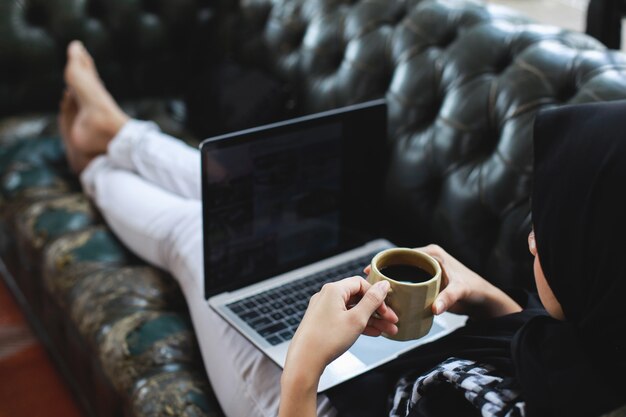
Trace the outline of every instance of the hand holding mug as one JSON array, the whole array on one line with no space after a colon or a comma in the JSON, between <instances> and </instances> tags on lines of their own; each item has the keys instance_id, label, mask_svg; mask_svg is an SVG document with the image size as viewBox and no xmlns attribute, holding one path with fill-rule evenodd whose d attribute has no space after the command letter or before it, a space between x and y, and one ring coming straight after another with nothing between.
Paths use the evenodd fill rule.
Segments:
<instances>
[{"instance_id":1,"label":"hand holding mug","mask_svg":"<svg viewBox=\"0 0 626 417\"><path fill-rule=\"evenodd\" d=\"M405 340L420 337L429 329L432 322L432 314L438 315L447 311L457 314L467 315L478 319L483 318L494 317L521 311L521 307L505 293L467 267L448 253L438 245L431 244L427 246L413 249L391 248L390 253L397 251L412 251L424 254L436 261L441 269L440 292L430 289L429 295L425 296L426 288L418 289L412 296L418 307L407 307L407 301L402 301L403 306L399 306L392 300L393 296L394 284L386 302L400 316L398 324L399 332L390 338ZM403 326L403 310L412 310L413 317L411 319L415 324ZM378 278L372 278L372 266L376 261L376 257L364 271L370 276L369 281L374 283ZM426 307L423 312L419 312L419 305ZM403 331L403 327L412 327L412 330ZM399 264L407 263L401 258ZM404 283L402 287L412 287ZM430 282L432 288L435 282ZM435 275L434 269L430 272ZM422 284L417 286L427 287Z\"/></svg>"},{"instance_id":2,"label":"hand holding mug","mask_svg":"<svg viewBox=\"0 0 626 417\"><path fill-rule=\"evenodd\" d=\"M457 260L438 245L431 244L427 246L416 249L430 255L438 261L442 269L442 289L432 306L433 313L438 315L447 311L457 314L462 314L477 318L494 317L521 311L521 307L505 293Z\"/></svg>"},{"instance_id":3,"label":"hand holding mug","mask_svg":"<svg viewBox=\"0 0 626 417\"><path fill-rule=\"evenodd\" d=\"M291 342L287 357L286 370L296 368L309 370L319 377L327 365L347 350L356 340L360 334L377 336L382 333L395 334L397 318L394 312L385 305L384 301L389 289L388 283L381 282L376 285L371 285L361 277L356 276L324 285L321 290L310 299L306 313ZM372 317L376 311L376 317Z\"/></svg>"}]
</instances>

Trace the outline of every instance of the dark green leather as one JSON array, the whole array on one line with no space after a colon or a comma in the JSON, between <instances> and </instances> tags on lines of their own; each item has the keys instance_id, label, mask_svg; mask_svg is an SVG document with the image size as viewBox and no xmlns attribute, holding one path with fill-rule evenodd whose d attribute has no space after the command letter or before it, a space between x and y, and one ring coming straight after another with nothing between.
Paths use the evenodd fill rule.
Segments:
<instances>
[{"instance_id":1,"label":"dark green leather","mask_svg":"<svg viewBox=\"0 0 626 417\"><path fill-rule=\"evenodd\" d=\"M0 189L0 216L3 235L2 258L19 264L20 286L32 309L41 319L56 347L67 356L64 362L83 391L81 395L90 397L94 408L102 415L108 415L121 407L136 416L221 416L221 410L208 384L182 294L173 278L152 267L141 265L102 223L102 219L80 189L75 177L68 174L60 137L21 138L11 129L8 135L0 131ZM155 118L174 129L177 123L162 112L163 105L158 103L136 110L156 109ZM103 405L101 401L113 401L118 396L118 403ZM105 389L111 385L113 394ZM98 379L101 373L106 381Z\"/></svg>"},{"instance_id":2,"label":"dark green leather","mask_svg":"<svg viewBox=\"0 0 626 417\"><path fill-rule=\"evenodd\" d=\"M137 311L114 322L98 342L98 349L103 368L110 380L118 391L123 392L130 390L139 378L158 370L177 369L187 366L190 370L200 360L192 327L188 318L179 313L160 311Z\"/></svg>"},{"instance_id":3,"label":"dark green leather","mask_svg":"<svg viewBox=\"0 0 626 417\"><path fill-rule=\"evenodd\" d=\"M34 138L17 142L0 151L0 195L3 200L14 200L20 195L27 198L43 194L62 194L70 190L69 180L69 172L66 166L64 153L59 137L50 137L48 138Z\"/></svg>"},{"instance_id":4,"label":"dark green leather","mask_svg":"<svg viewBox=\"0 0 626 417\"><path fill-rule=\"evenodd\" d=\"M392 237L398 244L416 246L436 242L463 262L498 285L533 287L532 260L526 244L531 225L528 200L532 181L532 125L538 108L574 103L626 99L626 54L608 50L593 38L580 33L535 24L512 11L475 2L382 0L362 1L254 0L241 3L238 51L250 65L259 65L293 83L302 112L312 112L385 96L388 104L390 169L383 194Z\"/></svg>"},{"instance_id":5,"label":"dark green leather","mask_svg":"<svg viewBox=\"0 0 626 417\"><path fill-rule=\"evenodd\" d=\"M223 415L220 409L216 406L217 402L215 398L211 393L206 377L196 371L184 370L172 370L153 374L139 380L130 399L132 406L132 415L139 417L169 417L173 416L188 417L222 417Z\"/></svg>"},{"instance_id":6,"label":"dark green leather","mask_svg":"<svg viewBox=\"0 0 626 417\"><path fill-rule=\"evenodd\" d=\"M43 137L24 138L0 149L0 172L5 173L11 164L26 164L39 166L46 165L58 165L65 170L65 158L64 149L59 136Z\"/></svg>"},{"instance_id":7,"label":"dark green leather","mask_svg":"<svg viewBox=\"0 0 626 417\"><path fill-rule=\"evenodd\" d=\"M147 266L134 266L136 267L105 268L87 276L73 287L70 294L70 314L79 331L89 342L97 345L115 322L129 315L144 311L162 311L174 309L180 311L185 311L185 306L177 285L171 277L154 268Z\"/></svg>"},{"instance_id":8,"label":"dark green leather","mask_svg":"<svg viewBox=\"0 0 626 417\"><path fill-rule=\"evenodd\" d=\"M103 226L94 226L81 231L66 234L53 241L46 249L43 262L43 271L44 283L59 305L67 307L69 303L68 297L70 292L78 282L84 279L90 274L109 267L126 265L132 260L132 256L109 230Z\"/></svg>"},{"instance_id":9,"label":"dark green leather","mask_svg":"<svg viewBox=\"0 0 626 417\"><path fill-rule=\"evenodd\" d=\"M71 192L79 187L73 178L66 182L67 173L62 146L58 137L47 138L13 139L0 150L0 174L4 180L0 189L4 203L0 208L4 222L15 235L15 248L23 266L22 287L37 313L41 314L58 344L79 345L78 352L91 352L116 392L131 399L137 416L168 415L168 410L192 416L220 415L221 411L212 394L203 372L189 370L202 368L193 330L177 285L172 278L153 268L145 266L131 266L136 260L101 223L101 219L83 194ZM64 318L52 316L56 306L65 311L64 315L74 322L54 331L55 321ZM68 340L74 327L85 341ZM84 357L78 365L69 358L70 366L87 368ZM77 372L76 378L92 378L88 372Z\"/></svg>"},{"instance_id":10,"label":"dark green leather","mask_svg":"<svg viewBox=\"0 0 626 417\"><path fill-rule=\"evenodd\" d=\"M65 193L60 196L55 196L39 199L32 203L25 203L21 204L22 209L17 211L12 218L12 222L15 229L15 238L22 264L36 275L40 272L39 267L42 262L42 251L45 245L56 238L72 232L81 230L96 223L99 219L91 204L83 194L77 193L69 194Z\"/></svg>"},{"instance_id":11,"label":"dark green leather","mask_svg":"<svg viewBox=\"0 0 626 417\"><path fill-rule=\"evenodd\" d=\"M59 197L44 205L34 205L29 207L29 211L26 216L33 220L31 228L33 234L31 238L36 247L40 248L45 241L49 241L66 233L82 229L94 223L96 215L86 197L81 194Z\"/></svg>"}]
</instances>

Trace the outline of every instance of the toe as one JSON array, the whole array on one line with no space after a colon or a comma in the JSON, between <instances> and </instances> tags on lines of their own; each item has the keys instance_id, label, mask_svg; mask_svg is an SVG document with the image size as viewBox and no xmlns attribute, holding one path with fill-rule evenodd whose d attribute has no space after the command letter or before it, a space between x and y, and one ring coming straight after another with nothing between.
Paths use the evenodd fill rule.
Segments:
<instances>
[{"instance_id":1,"label":"toe","mask_svg":"<svg viewBox=\"0 0 626 417\"><path fill-rule=\"evenodd\" d=\"M84 48L81 41L76 40L72 40L69 44L67 48L67 57L68 61L71 61L75 59L79 59L82 52Z\"/></svg>"},{"instance_id":2,"label":"toe","mask_svg":"<svg viewBox=\"0 0 626 417\"><path fill-rule=\"evenodd\" d=\"M65 69L65 79L68 84L74 83L78 73L92 72L97 76L97 72L95 68L95 64L91 56L87 51L82 42L75 40L68 45L67 52L67 63Z\"/></svg>"},{"instance_id":3,"label":"toe","mask_svg":"<svg viewBox=\"0 0 626 417\"><path fill-rule=\"evenodd\" d=\"M60 111L58 117L59 126L60 132L62 136L65 141L69 140L69 136L72 124L75 118L77 111L77 106L75 100L72 95L68 90L65 90L60 105Z\"/></svg>"},{"instance_id":4,"label":"toe","mask_svg":"<svg viewBox=\"0 0 626 417\"><path fill-rule=\"evenodd\" d=\"M69 57L74 58L81 65L90 69L94 69L95 67L94 61L82 42L77 40L74 40L69 44L68 49L68 53Z\"/></svg>"},{"instance_id":5,"label":"toe","mask_svg":"<svg viewBox=\"0 0 626 417\"><path fill-rule=\"evenodd\" d=\"M87 50L83 47L83 50L81 56L81 61L84 66L89 68L90 70L94 70L95 72L95 64L92 57Z\"/></svg>"}]
</instances>

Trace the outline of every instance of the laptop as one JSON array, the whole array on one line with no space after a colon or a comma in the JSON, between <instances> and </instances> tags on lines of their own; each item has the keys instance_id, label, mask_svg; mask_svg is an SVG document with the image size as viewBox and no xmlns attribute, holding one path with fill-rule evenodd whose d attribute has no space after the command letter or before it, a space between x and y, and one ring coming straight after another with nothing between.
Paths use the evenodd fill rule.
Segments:
<instances>
[{"instance_id":1,"label":"laptop","mask_svg":"<svg viewBox=\"0 0 626 417\"><path fill-rule=\"evenodd\" d=\"M280 366L284 366L289 343L301 320L310 298L325 283L356 275L363 276L363 269L379 251L395 245L381 236L382 190L386 172L387 107L383 99L355 105L210 138L201 143L205 287L205 297L210 307ZM404 352L443 336L463 324L455 317L447 314L435 318L431 332L419 340L400 342L380 337L361 336L349 350L328 366L321 378L318 393L393 359Z\"/></svg>"}]
</instances>

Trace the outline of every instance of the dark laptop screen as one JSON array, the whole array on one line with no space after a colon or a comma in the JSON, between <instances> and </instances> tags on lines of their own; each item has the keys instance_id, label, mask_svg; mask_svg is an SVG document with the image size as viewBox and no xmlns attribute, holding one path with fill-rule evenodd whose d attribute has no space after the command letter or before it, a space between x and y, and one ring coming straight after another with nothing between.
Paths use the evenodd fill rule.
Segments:
<instances>
[{"instance_id":1,"label":"dark laptop screen","mask_svg":"<svg viewBox=\"0 0 626 417\"><path fill-rule=\"evenodd\" d=\"M205 292L207 296L245 286L359 245L372 238L378 229L376 212L380 204L384 167L377 165L387 159L383 156L386 131L386 110L384 102L377 101L209 139L202 144L205 278Z\"/></svg>"}]
</instances>

